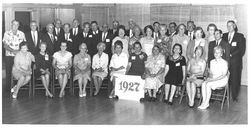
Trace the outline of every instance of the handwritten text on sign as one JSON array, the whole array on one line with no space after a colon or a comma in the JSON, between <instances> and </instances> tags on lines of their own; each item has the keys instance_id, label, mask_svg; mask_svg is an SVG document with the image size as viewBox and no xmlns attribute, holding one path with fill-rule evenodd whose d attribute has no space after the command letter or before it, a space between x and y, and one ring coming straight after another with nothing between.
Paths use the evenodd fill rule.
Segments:
<instances>
[{"instance_id":1,"label":"handwritten text on sign","mask_svg":"<svg viewBox=\"0 0 250 133\"><path fill-rule=\"evenodd\" d=\"M119 98L119 99L134 100L139 101L141 97L142 99L144 96L144 88L145 80L142 80L140 76L122 75L118 74L113 76L116 76L115 93Z\"/></svg>"}]
</instances>

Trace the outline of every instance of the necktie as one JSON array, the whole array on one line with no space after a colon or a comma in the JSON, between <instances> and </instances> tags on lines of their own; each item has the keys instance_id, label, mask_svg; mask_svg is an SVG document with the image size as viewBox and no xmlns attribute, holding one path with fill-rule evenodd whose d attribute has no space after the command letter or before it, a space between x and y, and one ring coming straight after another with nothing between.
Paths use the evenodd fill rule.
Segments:
<instances>
[{"instance_id":1,"label":"necktie","mask_svg":"<svg viewBox=\"0 0 250 133\"><path fill-rule=\"evenodd\" d=\"M231 39L231 33L229 33L228 40L229 43Z\"/></svg>"},{"instance_id":2,"label":"necktie","mask_svg":"<svg viewBox=\"0 0 250 133\"><path fill-rule=\"evenodd\" d=\"M66 33L66 37L65 40L68 40L68 33Z\"/></svg>"},{"instance_id":3,"label":"necktie","mask_svg":"<svg viewBox=\"0 0 250 133\"><path fill-rule=\"evenodd\" d=\"M36 41L35 31L33 31L32 34L33 37L33 41L36 47L37 44Z\"/></svg>"},{"instance_id":4,"label":"necktie","mask_svg":"<svg viewBox=\"0 0 250 133\"><path fill-rule=\"evenodd\" d=\"M54 42L54 38L52 34L50 35L52 43Z\"/></svg>"},{"instance_id":5,"label":"necktie","mask_svg":"<svg viewBox=\"0 0 250 133\"><path fill-rule=\"evenodd\" d=\"M104 43L105 39L105 34L107 33L103 33L103 37L102 40Z\"/></svg>"},{"instance_id":6,"label":"necktie","mask_svg":"<svg viewBox=\"0 0 250 133\"><path fill-rule=\"evenodd\" d=\"M216 46L218 46L218 41L216 41Z\"/></svg>"},{"instance_id":7,"label":"necktie","mask_svg":"<svg viewBox=\"0 0 250 133\"><path fill-rule=\"evenodd\" d=\"M76 28L74 28L74 35L75 37L77 33L76 32Z\"/></svg>"}]
</instances>

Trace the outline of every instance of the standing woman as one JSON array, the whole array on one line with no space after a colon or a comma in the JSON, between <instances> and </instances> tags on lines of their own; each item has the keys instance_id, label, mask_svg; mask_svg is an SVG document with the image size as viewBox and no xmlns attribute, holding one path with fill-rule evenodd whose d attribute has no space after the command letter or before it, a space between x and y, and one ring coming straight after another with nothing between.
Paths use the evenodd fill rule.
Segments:
<instances>
[{"instance_id":1,"label":"standing woman","mask_svg":"<svg viewBox=\"0 0 250 133\"><path fill-rule=\"evenodd\" d=\"M154 45L152 49L152 55L149 55L145 65L145 73L146 77L145 82L145 91L147 91L149 93L150 101L156 101L156 93L161 86L162 86L164 82L164 78L165 62L165 56L160 53L160 48L158 45ZM153 90L153 95L152 93Z\"/></svg>"},{"instance_id":2,"label":"standing woman","mask_svg":"<svg viewBox=\"0 0 250 133\"><path fill-rule=\"evenodd\" d=\"M215 24L211 23L207 26L207 34L205 39L207 40L208 44L213 41L215 41L215 30L217 30L217 26Z\"/></svg>"},{"instance_id":3,"label":"standing woman","mask_svg":"<svg viewBox=\"0 0 250 133\"><path fill-rule=\"evenodd\" d=\"M91 59L90 55L87 54L87 45L84 43L82 43L79 47L80 52L76 55L74 57L73 64L75 71L75 73L73 81L78 80L79 90L79 97L85 97L86 95L86 87L88 80L92 80L90 79L91 67Z\"/></svg>"},{"instance_id":4,"label":"standing woman","mask_svg":"<svg viewBox=\"0 0 250 133\"><path fill-rule=\"evenodd\" d=\"M207 62L208 54L208 45L207 41L203 38L204 34L203 29L201 27L197 27L194 32L195 36L195 39L194 40L190 40L188 44L186 54L187 54L187 58L188 62L191 58L193 58L195 54L194 52L196 47L199 46L203 47L203 51L204 49L203 53L202 58L206 60Z\"/></svg>"},{"instance_id":5,"label":"standing woman","mask_svg":"<svg viewBox=\"0 0 250 133\"><path fill-rule=\"evenodd\" d=\"M40 49L40 51L35 57L36 62L35 63L36 67L35 72L35 77L37 78L41 77L43 85L46 90L45 93L46 91L45 95L51 97L52 99L53 95L52 95L49 90L50 74L50 70L52 62L51 55L50 57L46 51L47 45L45 42L41 42L39 47Z\"/></svg>"},{"instance_id":6,"label":"standing woman","mask_svg":"<svg viewBox=\"0 0 250 133\"><path fill-rule=\"evenodd\" d=\"M127 71L126 74L128 75L132 75L143 76L143 75L145 71L145 62L147 61L147 57L146 53L145 53L141 51L142 47L140 43L140 41L139 43L138 41L133 44L134 53L132 53L129 57L129 62L127 67Z\"/></svg>"},{"instance_id":7,"label":"standing woman","mask_svg":"<svg viewBox=\"0 0 250 133\"><path fill-rule=\"evenodd\" d=\"M186 60L184 56L182 56L182 46L179 44L175 44L173 47L173 55L168 57L166 61L166 71L167 75L165 77L165 98L164 102L170 104L168 105L172 105L173 103L173 97L175 93L176 89L176 85L177 86L180 84L184 84L186 75ZM170 96L169 95L169 91L171 91Z\"/></svg>"},{"instance_id":8,"label":"standing woman","mask_svg":"<svg viewBox=\"0 0 250 133\"><path fill-rule=\"evenodd\" d=\"M141 39L142 35L141 37L142 32L140 27L137 25L135 25L132 30L133 31L133 35L129 40L129 51L130 55L132 53L134 53L133 44Z\"/></svg>"},{"instance_id":9,"label":"standing woman","mask_svg":"<svg viewBox=\"0 0 250 133\"><path fill-rule=\"evenodd\" d=\"M229 77L228 76L228 65L227 61L222 58L223 52L224 51L222 47L220 46L216 46L214 49L214 55L215 59L211 60L210 63L209 76L202 84L202 102L200 106L197 108L202 109L207 109L205 108L209 107L209 103L211 95L211 91L219 88L222 87L226 86Z\"/></svg>"},{"instance_id":10,"label":"standing woman","mask_svg":"<svg viewBox=\"0 0 250 133\"><path fill-rule=\"evenodd\" d=\"M93 56L93 60L92 65L93 73L92 75L94 82L96 90L94 94L95 97L99 92L100 88L105 77L107 77L108 71L108 67L109 59L108 54L104 53L103 51L104 51L106 47L105 43L101 42L100 43L99 42L97 46L98 52L98 53Z\"/></svg>"},{"instance_id":11,"label":"standing woman","mask_svg":"<svg viewBox=\"0 0 250 133\"><path fill-rule=\"evenodd\" d=\"M153 31L154 31L153 27L151 25L147 25L144 29L144 34L145 32L146 36L140 39L140 42L142 46L142 51L146 53L147 55L148 56L152 54L152 49L154 45Z\"/></svg>"},{"instance_id":12,"label":"standing woman","mask_svg":"<svg viewBox=\"0 0 250 133\"><path fill-rule=\"evenodd\" d=\"M112 52L114 55L115 51L114 46L115 42L119 40L120 41L122 42L123 46L123 51L122 52L126 53L128 55L129 54L128 47L129 43L128 45L129 39L129 37L127 36L125 36L125 26L121 25L118 27L118 36L113 39L112 42Z\"/></svg>"},{"instance_id":13,"label":"standing woman","mask_svg":"<svg viewBox=\"0 0 250 133\"><path fill-rule=\"evenodd\" d=\"M171 55L172 41L172 37L168 37L166 34L167 32L167 28L166 24L160 24L160 29L159 33L160 33L159 37L155 39L156 44L160 46L162 50L162 54L165 55L166 58Z\"/></svg>"},{"instance_id":14,"label":"standing woman","mask_svg":"<svg viewBox=\"0 0 250 133\"><path fill-rule=\"evenodd\" d=\"M57 79L58 79L61 90L59 96L60 98L64 96L65 95L64 90L66 86L68 79L69 77L70 79L70 71L72 64L72 56L71 52L66 51L67 47L67 43L65 42L61 42L60 51L54 53L53 56L53 63L52 63L55 70L55 74Z\"/></svg>"},{"instance_id":15,"label":"standing woman","mask_svg":"<svg viewBox=\"0 0 250 133\"><path fill-rule=\"evenodd\" d=\"M110 79L113 83L113 87L115 87L115 75L117 74L121 74L125 75L127 64L128 66L128 55L126 53L122 52L123 48L123 46L122 42L118 40L118 41L115 42L114 45L115 52L112 57L110 63L109 67L110 69L110 73L111 79ZM113 98L115 96L114 93L114 89L110 92L109 98Z\"/></svg>"},{"instance_id":16,"label":"standing woman","mask_svg":"<svg viewBox=\"0 0 250 133\"><path fill-rule=\"evenodd\" d=\"M182 54L187 60L186 54L187 46L189 42L190 38L185 34L184 34L186 30L186 26L184 24L180 24L179 26L178 24L177 30L177 34L173 36L172 46L177 43L180 44L181 44L182 48ZM171 49L172 51L172 48Z\"/></svg>"},{"instance_id":17,"label":"standing woman","mask_svg":"<svg viewBox=\"0 0 250 133\"><path fill-rule=\"evenodd\" d=\"M27 42L21 42L19 47L20 51L18 52L17 53L14 58L14 63L12 71L13 77L17 80L18 80L17 84L11 89L12 94L12 98L17 98L17 96L19 89L30 81L32 72L31 63L36 61L33 55L29 52L28 51L28 46Z\"/></svg>"}]
</instances>

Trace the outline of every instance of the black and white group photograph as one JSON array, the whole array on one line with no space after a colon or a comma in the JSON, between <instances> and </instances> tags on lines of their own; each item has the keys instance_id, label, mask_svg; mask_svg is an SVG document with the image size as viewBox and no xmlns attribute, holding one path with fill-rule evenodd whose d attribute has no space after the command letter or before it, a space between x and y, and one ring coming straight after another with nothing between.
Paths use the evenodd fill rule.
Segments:
<instances>
[{"instance_id":1,"label":"black and white group photograph","mask_svg":"<svg viewBox=\"0 0 250 133\"><path fill-rule=\"evenodd\" d=\"M189 126L185 131L200 125L199 132L206 130L202 126L227 126L231 128L242 125L243 131L248 125L248 54L249 4L241 1L225 0L217 3L213 0L209 1L159 1L107 1L66 1L29 1L22 3L3 0L1 4L2 14L1 63L2 83L1 96L1 126L17 132L23 132L12 126L28 126L27 130L31 130L32 125L56 125L60 127L64 125L91 126L109 126L108 132L122 132L111 126L142 126L146 130L149 125L162 126L166 132L168 127L174 126L173 132L178 132L182 127ZM47 131L44 126L41 131ZM95 127L90 127L92 133ZM129 127L122 130L129 131ZM214 130L210 127L206 127L209 130ZM79 130L86 131L84 127Z\"/></svg>"}]
</instances>

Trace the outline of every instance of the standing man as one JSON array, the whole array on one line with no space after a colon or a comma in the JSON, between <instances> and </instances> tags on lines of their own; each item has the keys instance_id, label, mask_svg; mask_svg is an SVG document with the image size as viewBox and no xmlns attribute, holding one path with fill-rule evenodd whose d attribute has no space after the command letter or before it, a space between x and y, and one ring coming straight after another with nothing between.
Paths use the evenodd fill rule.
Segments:
<instances>
[{"instance_id":1,"label":"standing man","mask_svg":"<svg viewBox=\"0 0 250 133\"><path fill-rule=\"evenodd\" d=\"M63 26L64 34L59 37L58 44L62 44L60 43L65 42L67 43L67 51L71 52L73 55L73 44L72 35L70 33L70 24L69 23L65 23ZM57 51L61 50L60 49L60 47L57 47L58 50Z\"/></svg>"},{"instance_id":2,"label":"standing man","mask_svg":"<svg viewBox=\"0 0 250 133\"><path fill-rule=\"evenodd\" d=\"M54 23L55 27L53 33L57 38L59 38L64 35L64 31L62 27L62 21L60 19L56 19Z\"/></svg>"},{"instance_id":3,"label":"standing man","mask_svg":"<svg viewBox=\"0 0 250 133\"><path fill-rule=\"evenodd\" d=\"M208 59L207 64L208 62L208 66L210 69L210 61L215 58L214 55L214 47L219 46L221 46L224 50L222 57L224 59L228 62L228 66L230 63L230 46L228 42L222 39L223 34L222 31L223 30L217 29L215 31L215 40L210 42L209 44L208 55Z\"/></svg>"},{"instance_id":4,"label":"standing man","mask_svg":"<svg viewBox=\"0 0 250 133\"><path fill-rule=\"evenodd\" d=\"M230 73L229 83L230 87L230 91L232 96L233 101L238 101L238 97L237 99L240 89L241 81L242 63L242 58L245 52L246 42L243 34L237 32L237 27L234 21L233 20L229 20L227 23L227 26L228 32L223 34L223 40L227 41L230 45L230 65L229 69Z\"/></svg>"},{"instance_id":5,"label":"standing man","mask_svg":"<svg viewBox=\"0 0 250 133\"><path fill-rule=\"evenodd\" d=\"M104 51L104 52L109 55L109 59L111 59L112 54L111 50L112 40L113 39L112 34L108 32L108 24L104 23L102 27L103 31L102 32L102 43L103 41L106 45L106 47Z\"/></svg>"},{"instance_id":6,"label":"standing man","mask_svg":"<svg viewBox=\"0 0 250 133\"><path fill-rule=\"evenodd\" d=\"M187 31L185 31L185 33L188 37L189 35L190 40L194 40L195 39L194 32L195 26L194 21L187 21Z\"/></svg>"},{"instance_id":7,"label":"standing man","mask_svg":"<svg viewBox=\"0 0 250 133\"><path fill-rule=\"evenodd\" d=\"M82 40L81 37L82 30L80 29L79 22L77 19L74 19L72 23L72 30L71 28L70 33L72 36L72 42L73 46L72 47L73 51L72 49L73 53L72 54L74 55L80 52L79 49L79 45L80 45Z\"/></svg>"},{"instance_id":8,"label":"standing man","mask_svg":"<svg viewBox=\"0 0 250 133\"><path fill-rule=\"evenodd\" d=\"M38 54L40 50L39 47L40 41L41 43L42 35L38 30L37 22L35 21L31 21L30 24L31 31L26 32L25 35L26 40L28 44L28 48L30 52L34 55Z\"/></svg>"},{"instance_id":9,"label":"standing man","mask_svg":"<svg viewBox=\"0 0 250 133\"><path fill-rule=\"evenodd\" d=\"M94 53L90 50L93 49L92 46L92 41L91 43L93 36L90 30L90 23L88 22L84 22L82 28L83 26L83 31L81 35L82 37L81 36L82 41L81 42L86 44L88 49L88 55L89 53L92 57L95 53Z\"/></svg>"},{"instance_id":10,"label":"standing man","mask_svg":"<svg viewBox=\"0 0 250 133\"><path fill-rule=\"evenodd\" d=\"M119 21L115 20L113 22L113 29L109 29L111 30L109 32L113 35L113 39L114 38L119 35L118 34Z\"/></svg>"},{"instance_id":11,"label":"standing man","mask_svg":"<svg viewBox=\"0 0 250 133\"><path fill-rule=\"evenodd\" d=\"M48 54L52 56L56 50L56 42L57 40L53 34L54 28L54 26L51 22L49 25L48 23L46 27L47 33L44 34L42 38L42 41L45 42L46 42L47 46L47 50Z\"/></svg>"},{"instance_id":12,"label":"standing man","mask_svg":"<svg viewBox=\"0 0 250 133\"><path fill-rule=\"evenodd\" d=\"M135 23L133 19L130 19L128 22L129 29L126 31L125 35L129 37L130 39L133 35L133 29L135 25Z\"/></svg>"},{"instance_id":13,"label":"standing man","mask_svg":"<svg viewBox=\"0 0 250 133\"><path fill-rule=\"evenodd\" d=\"M6 79L6 90L9 91L11 86L11 77L12 69L14 62L14 57L19 50L19 46L21 42L26 41L25 36L25 34L21 31L18 30L19 24L20 23L16 20L12 20L11 24L11 28L10 30L5 32L4 34L3 41L4 47L6 51L5 53L6 55L5 59Z\"/></svg>"},{"instance_id":14,"label":"standing man","mask_svg":"<svg viewBox=\"0 0 250 133\"><path fill-rule=\"evenodd\" d=\"M159 29L160 23L158 22L154 22L153 25L154 30L153 35L154 40L158 40L156 39L159 38L159 31L160 27Z\"/></svg>"},{"instance_id":15,"label":"standing man","mask_svg":"<svg viewBox=\"0 0 250 133\"><path fill-rule=\"evenodd\" d=\"M175 22L171 22L170 24L169 22L169 29L167 33L167 36L172 37L177 34L176 30L177 24Z\"/></svg>"},{"instance_id":16,"label":"standing man","mask_svg":"<svg viewBox=\"0 0 250 133\"><path fill-rule=\"evenodd\" d=\"M102 38L102 34L100 30L98 28L98 23L96 21L92 21L91 24L91 29L93 37L92 36L91 43L91 48L87 48L89 49L89 52L92 58L97 52L97 44L103 40L101 40Z\"/></svg>"}]
</instances>

